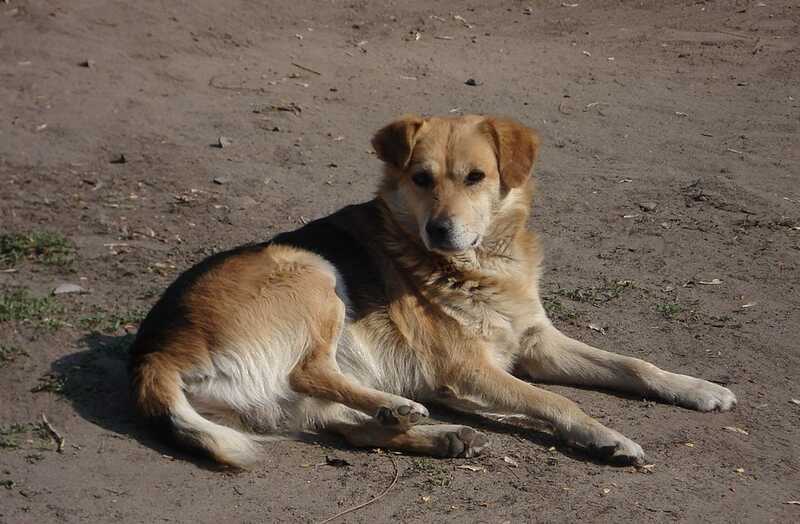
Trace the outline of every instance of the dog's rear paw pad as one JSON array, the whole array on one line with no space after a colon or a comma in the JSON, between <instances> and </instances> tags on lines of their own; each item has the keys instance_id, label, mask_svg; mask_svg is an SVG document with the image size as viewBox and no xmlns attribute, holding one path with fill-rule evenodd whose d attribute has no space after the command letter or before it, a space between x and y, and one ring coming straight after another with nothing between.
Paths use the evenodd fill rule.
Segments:
<instances>
[{"instance_id":1,"label":"dog's rear paw pad","mask_svg":"<svg viewBox=\"0 0 800 524\"><path fill-rule=\"evenodd\" d=\"M428 410L420 404L415 403L411 404L405 404L392 407L380 407L375 417L379 420L381 424L388 426L394 426L409 427L417 424L429 416Z\"/></svg>"},{"instance_id":2,"label":"dog's rear paw pad","mask_svg":"<svg viewBox=\"0 0 800 524\"><path fill-rule=\"evenodd\" d=\"M466 426L461 428L457 431L449 432L445 435L447 445L447 449L443 456L451 457L472 458L480 455L489 445L489 441L486 435L471 428Z\"/></svg>"}]
</instances>

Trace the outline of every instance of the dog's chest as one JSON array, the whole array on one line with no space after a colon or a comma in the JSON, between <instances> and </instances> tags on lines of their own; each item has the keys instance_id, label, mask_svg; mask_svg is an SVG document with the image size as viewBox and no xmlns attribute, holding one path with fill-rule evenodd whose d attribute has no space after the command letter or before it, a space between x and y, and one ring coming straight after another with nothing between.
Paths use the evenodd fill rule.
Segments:
<instances>
[{"instance_id":1,"label":"dog's chest","mask_svg":"<svg viewBox=\"0 0 800 524\"><path fill-rule=\"evenodd\" d=\"M457 322L464 336L471 339L478 338L485 342L491 351L499 357L516 353L521 336L535 321L534 316L536 297L536 283L523 278L496 273L465 279L451 278L427 293L446 315Z\"/></svg>"}]
</instances>

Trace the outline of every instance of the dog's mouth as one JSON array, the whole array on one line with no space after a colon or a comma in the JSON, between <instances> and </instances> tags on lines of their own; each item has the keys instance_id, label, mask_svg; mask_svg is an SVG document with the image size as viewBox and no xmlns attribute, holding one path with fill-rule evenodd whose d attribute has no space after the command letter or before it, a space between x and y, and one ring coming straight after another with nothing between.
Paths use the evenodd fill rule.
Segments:
<instances>
[{"instance_id":1,"label":"dog's mouth","mask_svg":"<svg viewBox=\"0 0 800 524\"><path fill-rule=\"evenodd\" d=\"M447 256L457 255L476 248L481 244L481 235L476 235L474 239L468 244L464 246L453 245L451 242L439 243L433 243L427 238L423 238L424 243L429 250Z\"/></svg>"}]
</instances>

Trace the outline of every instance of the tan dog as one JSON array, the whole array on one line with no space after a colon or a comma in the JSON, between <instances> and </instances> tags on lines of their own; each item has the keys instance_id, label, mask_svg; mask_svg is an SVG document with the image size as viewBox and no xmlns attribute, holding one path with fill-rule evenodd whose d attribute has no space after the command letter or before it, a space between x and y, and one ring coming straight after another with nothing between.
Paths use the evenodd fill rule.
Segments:
<instances>
[{"instance_id":1,"label":"tan dog","mask_svg":"<svg viewBox=\"0 0 800 524\"><path fill-rule=\"evenodd\" d=\"M618 462L639 462L645 457L639 445L590 417L567 399L519 379L616 389L703 411L732 409L737 400L730 390L703 380L667 372L641 360L605 352L567 337L551 325L541 304L538 286L542 254L534 234L526 229L534 189L530 175L540 141L532 130L509 120L475 116L424 119L410 115L381 129L373 139L374 148L387 167L376 199L350 207L267 242L217 254L184 273L166 292L141 325L133 352L131 371L136 405L145 416L165 422L179 442L201 448L223 463L243 467L257 459L257 433L326 428L342 435L354 446L384 447L443 457L478 455L489 443L485 435L465 426L419 424L429 413L418 401L442 403L464 411L520 414L544 421L567 443Z\"/></svg>"}]
</instances>

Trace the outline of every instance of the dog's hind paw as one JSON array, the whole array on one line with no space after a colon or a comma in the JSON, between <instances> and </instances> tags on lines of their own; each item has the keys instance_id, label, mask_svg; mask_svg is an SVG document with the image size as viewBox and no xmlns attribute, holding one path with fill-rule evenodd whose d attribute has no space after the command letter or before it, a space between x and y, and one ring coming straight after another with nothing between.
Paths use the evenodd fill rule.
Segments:
<instances>
[{"instance_id":1,"label":"dog's hind paw","mask_svg":"<svg viewBox=\"0 0 800 524\"><path fill-rule=\"evenodd\" d=\"M462 426L458 430L446 433L445 437L447 445L447 450L443 456L450 457L471 458L481 455L485 449L489 446L489 441L485 434L466 426Z\"/></svg>"},{"instance_id":2,"label":"dog's hind paw","mask_svg":"<svg viewBox=\"0 0 800 524\"><path fill-rule=\"evenodd\" d=\"M401 428L408 428L419 423L429 416L428 410L423 405L410 401L406 401L409 403L400 404L390 407L380 407L375 417L383 426L391 426Z\"/></svg>"}]
</instances>

